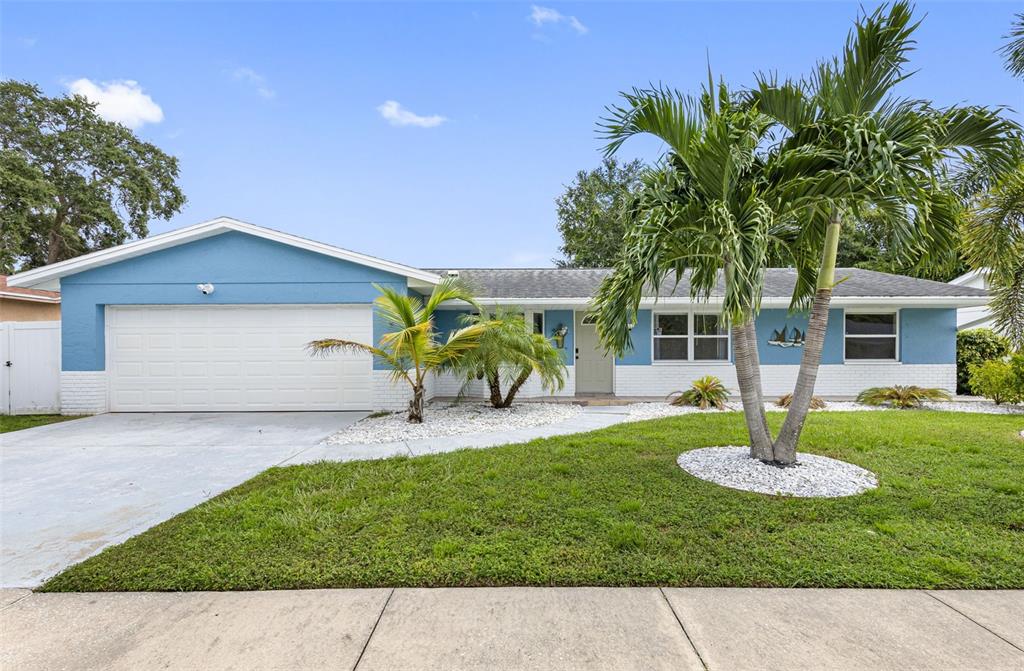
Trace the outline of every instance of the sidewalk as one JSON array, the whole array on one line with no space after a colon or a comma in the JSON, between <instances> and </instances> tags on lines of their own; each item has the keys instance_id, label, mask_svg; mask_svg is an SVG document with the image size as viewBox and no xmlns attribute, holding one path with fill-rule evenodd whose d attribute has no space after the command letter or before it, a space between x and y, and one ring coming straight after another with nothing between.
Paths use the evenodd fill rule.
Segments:
<instances>
[{"instance_id":1,"label":"sidewalk","mask_svg":"<svg viewBox=\"0 0 1024 671\"><path fill-rule=\"evenodd\" d=\"M576 416L564 421L521 429L483 433L445 436L415 440L384 443L336 445L320 444L304 450L286 460L280 465L290 465L323 461L343 461L381 459L398 455L415 456L448 452L469 448L483 448L530 441L535 439L597 430L630 420L629 410L621 406L587 406Z\"/></svg>"},{"instance_id":2,"label":"sidewalk","mask_svg":"<svg viewBox=\"0 0 1024 671\"><path fill-rule=\"evenodd\" d=\"M851 590L595 588L478 588L474 589L374 589L209 593L34 594L21 589L0 592L0 669L341 669L345 670L456 669L658 669L732 671L747 669L853 669L1024 670L1024 591L971 592Z\"/></svg>"}]
</instances>

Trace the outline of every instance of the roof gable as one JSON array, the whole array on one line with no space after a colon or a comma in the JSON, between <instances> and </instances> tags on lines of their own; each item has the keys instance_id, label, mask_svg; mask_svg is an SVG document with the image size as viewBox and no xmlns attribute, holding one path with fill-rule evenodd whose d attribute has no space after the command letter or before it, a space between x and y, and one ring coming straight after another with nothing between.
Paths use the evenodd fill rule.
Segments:
<instances>
[{"instance_id":1,"label":"roof gable","mask_svg":"<svg viewBox=\"0 0 1024 671\"><path fill-rule=\"evenodd\" d=\"M61 278L122 261L233 231L243 233L297 248L406 277L410 280L410 286L430 287L441 279L433 273L270 229L250 224L226 217L221 218L99 251L11 276L8 283L12 286L57 289Z\"/></svg>"}]
</instances>

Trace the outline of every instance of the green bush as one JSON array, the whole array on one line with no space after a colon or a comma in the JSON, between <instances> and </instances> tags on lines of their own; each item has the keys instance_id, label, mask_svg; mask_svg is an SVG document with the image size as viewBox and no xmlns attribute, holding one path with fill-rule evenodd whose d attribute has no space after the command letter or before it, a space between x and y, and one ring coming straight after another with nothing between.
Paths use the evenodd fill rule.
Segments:
<instances>
[{"instance_id":1,"label":"green bush","mask_svg":"<svg viewBox=\"0 0 1024 671\"><path fill-rule=\"evenodd\" d=\"M989 329L980 328L961 331L957 334L957 394L981 393L971 389L970 383L970 370L972 365L991 360L998 360L1009 354L1009 344L1006 338Z\"/></svg>"},{"instance_id":2,"label":"green bush","mask_svg":"<svg viewBox=\"0 0 1024 671\"><path fill-rule=\"evenodd\" d=\"M711 375L706 375L694 381L688 390L674 392L668 396L671 405L680 406L695 406L705 410L711 407L718 409L724 409L729 392L720 379Z\"/></svg>"},{"instance_id":3,"label":"green bush","mask_svg":"<svg viewBox=\"0 0 1024 671\"><path fill-rule=\"evenodd\" d=\"M1016 403L1024 401L1024 354L1017 354L1012 357L982 362L971 366L969 380L971 389L976 393L990 399L997 404L1004 403Z\"/></svg>"}]
</instances>

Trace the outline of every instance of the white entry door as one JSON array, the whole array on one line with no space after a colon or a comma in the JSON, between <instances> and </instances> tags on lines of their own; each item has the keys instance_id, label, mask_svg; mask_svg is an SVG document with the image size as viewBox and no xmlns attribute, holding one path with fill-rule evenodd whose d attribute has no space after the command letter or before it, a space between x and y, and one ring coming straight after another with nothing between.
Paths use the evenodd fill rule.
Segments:
<instances>
[{"instance_id":1,"label":"white entry door","mask_svg":"<svg viewBox=\"0 0 1024 671\"><path fill-rule=\"evenodd\" d=\"M56 413L60 411L60 322L49 321L45 322L7 322L0 324L0 363L3 367L0 376L0 411L6 414L35 414Z\"/></svg>"},{"instance_id":2,"label":"white entry door","mask_svg":"<svg viewBox=\"0 0 1024 671\"><path fill-rule=\"evenodd\" d=\"M585 312L575 312L575 351L576 393L613 393L613 359L603 351L593 320L587 317Z\"/></svg>"},{"instance_id":3,"label":"white entry door","mask_svg":"<svg viewBox=\"0 0 1024 671\"><path fill-rule=\"evenodd\" d=\"M311 340L328 337L372 344L372 314L370 305L213 305L205 306L112 306L107 308L107 369L109 378L111 411L270 411L301 410L371 410L371 356L361 353L345 353L313 358L304 347Z\"/></svg>"}]
</instances>

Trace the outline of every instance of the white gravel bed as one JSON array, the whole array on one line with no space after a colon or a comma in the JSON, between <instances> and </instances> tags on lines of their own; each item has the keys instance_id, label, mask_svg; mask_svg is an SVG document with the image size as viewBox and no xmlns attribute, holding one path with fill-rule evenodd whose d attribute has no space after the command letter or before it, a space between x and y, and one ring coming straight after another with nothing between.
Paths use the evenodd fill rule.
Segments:
<instances>
[{"instance_id":1,"label":"white gravel bed","mask_svg":"<svg viewBox=\"0 0 1024 671\"><path fill-rule=\"evenodd\" d=\"M571 418L582 412L582 407L574 404L540 403L520 403L506 409L496 409L481 402L467 402L454 405L430 403L425 407L423 424L411 424L406 421L407 414L403 411L380 417L368 417L339 431L328 438L325 442L332 445L384 443L425 439L446 436L507 431L560 422Z\"/></svg>"},{"instance_id":2,"label":"white gravel bed","mask_svg":"<svg viewBox=\"0 0 1024 671\"><path fill-rule=\"evenodd\" d=\"M631 420L643 420L694 413L712 413L734 411L742 411L744 405L739 401L727 403L727 409L723 411L714 409L702 410L693 406L672 406L666 402L662 403L653 402L637 403L626 406ZM908 412L933 410L985 414L1017 414L1024 415L1024 405L995 404L989 401L945 401L941 402L926 402L920 410L909 409ZM810 411L817 412L886 411L896 410L888 406L871 406L851 401L827 401L827 406L823 409ZM764 404L767 412L784 412L788 410L769 402Z\"/></svg>"},{"instance_id":3,"label":"white gravel bed","mask_svg":"<svg viewBox=\"0 0 1024 671\"><path fill-rule=\"evenodd\" d=\"M749 457L749 447L726 446L702 448L682 453L677 461L680 467L695 477L730 488L766 494L825 498L851 496L877 487L877 478L873 473L850 463L818 455L798 453L796 465L780 468Z\"/></svg>"}]
</instances>

